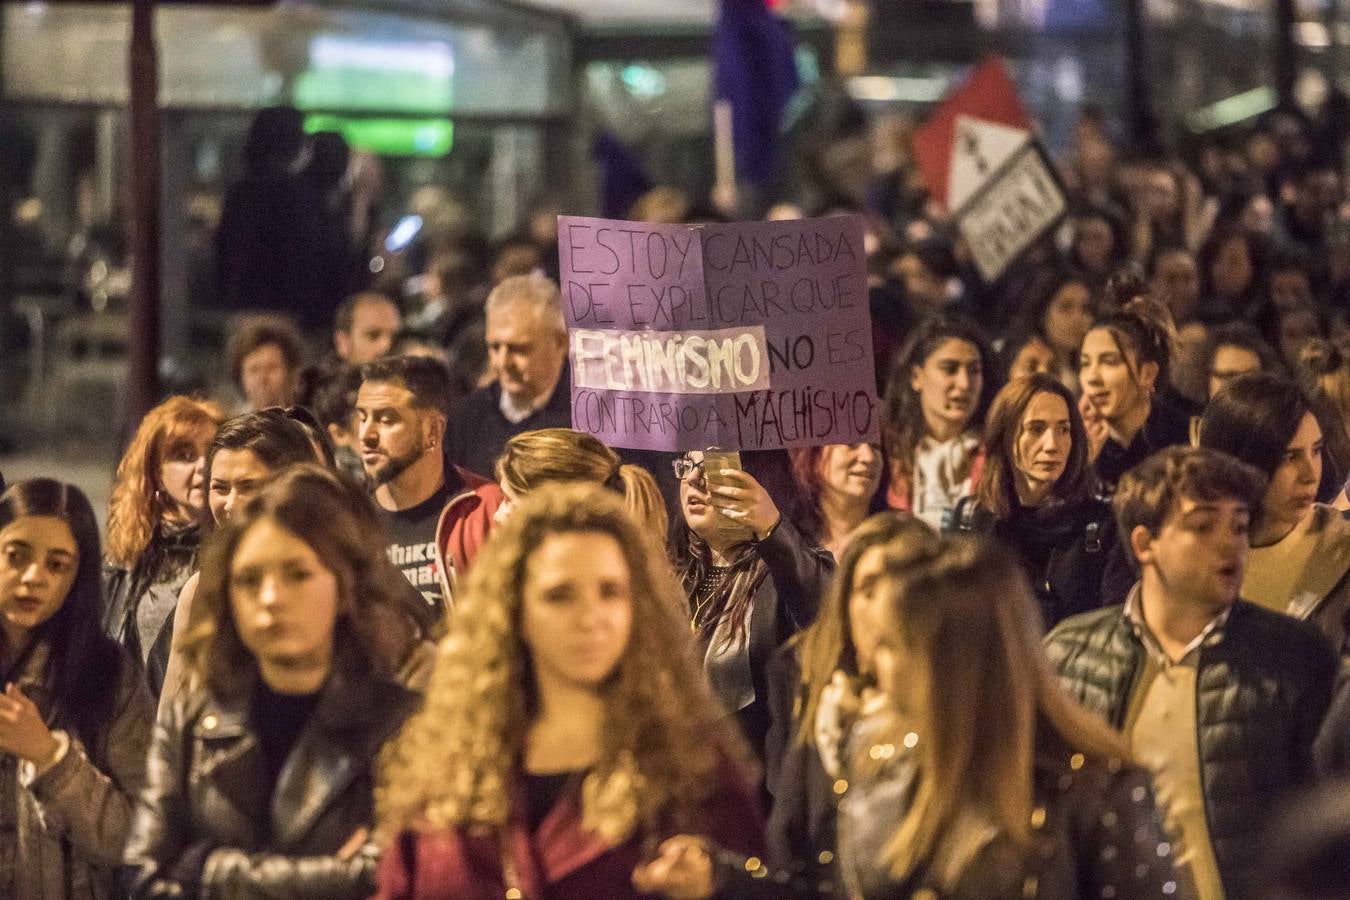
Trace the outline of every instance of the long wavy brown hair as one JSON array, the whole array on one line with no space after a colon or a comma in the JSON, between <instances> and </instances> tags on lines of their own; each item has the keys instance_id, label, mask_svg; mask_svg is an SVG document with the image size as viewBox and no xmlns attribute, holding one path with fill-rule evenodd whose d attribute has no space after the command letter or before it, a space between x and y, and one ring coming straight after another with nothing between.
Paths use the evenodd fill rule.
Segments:
<instances>
[{"instance_id":1,"label":"long wavy brown hair","mask_svg":"<svg viewBox=\"0 0 1350 900\"><path fill-rule=\"evenodd\" d=\"M1063 691L1042 651L1038 609L1021 566L1010 551L983 538L961 536L945 540L941 552L891 573L892 600L883 617L883 642L899 662L886 689L898 713L892 738L898 746L911 731L918 738L919 790L882 855L893 876L901 880L934 858L962 811L977 811L1017 846L1031 846L1035 754L1050 741L1055 749L1104 763L1129 757L1122 737L1076 703ZM858 764L868 765L865 753Z\"/></svg>"},{"instance_id":2,"label":"long wavy brown hair","mask_svg":"<svg viewBox=\"0 0 1350 900\"><path fill-rule=\"evenodd\" d=\"M118 466L112 492L107 527L106 556L114 565L124 568L133 566L150 543L154 530L167 511L158 470L164 461L181 457L197 458L204 455L224 417L216 403L183 396L172 396L156 406L143 418Z\"/></svg>"},{"instance_id":3,"label":"long wavy brown hair","mask_svg":"<svg viewBox=\"0 0 1350 900\"><path fill-rule=\"evenodd\" d=\"M744 759L744 750L709 693L696 660L680 594L666 561L645 537L617 495L596 485L547 485L531 493L493 535L473 569L443 637L423 709L406 723L400 736L385 749L376 799L380 826L390 835L404 829L499 828L508 820L514 787L519 783L526 737L539 705L529 651L521 637L522 596L530 557L552 535L589 531L612 537L622 550L630 572L633 608L631 640L603 690L605 712L604 745L583 789L583 822L615 842L645 827L649 837L661 824L684 824L717 786L716 770L725 758Z\"/></svg>"},{"instance_id":4,"label":"long wavy brown hair","mask_svg":"<svg viewBox=\"0 0 1350 900\"><path fill-rule=\"evenodd\" d=\"M314 463L300 463L287 468L212 533L203 549L201 574L192 609L193 623L184 641L183 654L190 672L218 697L236 697L254 685L258 669L256 660L240 639L230 599L230 568L238 544L254 524L268 518L306 542L337 581L339 600L335 640L340 658L362 670L392 680L421 637L401 573L389 562L385 549L387 542L378 512L369 496L356 484Z\"/></svg>"},{"instance_id":5,"label":"long wavy brown hair","mask_svg":"<svg viewBox=\"0 0 1350 900\"><path fill-rule=\"evenodd\" d=\"M806 745L813 744L815 722L821 694L839 669L855 679L860 675L849 615L849 604L855 571L862 557L871 549L881 547L885 554L887 571L936 553L939 546L938 536L923 521L895 512L883 512L870 517L859 526L844 551L815 621L793 639L800 666L799 692L794 705L794 717L798 723L797 740Z\"/></svg>"}]
</instances>

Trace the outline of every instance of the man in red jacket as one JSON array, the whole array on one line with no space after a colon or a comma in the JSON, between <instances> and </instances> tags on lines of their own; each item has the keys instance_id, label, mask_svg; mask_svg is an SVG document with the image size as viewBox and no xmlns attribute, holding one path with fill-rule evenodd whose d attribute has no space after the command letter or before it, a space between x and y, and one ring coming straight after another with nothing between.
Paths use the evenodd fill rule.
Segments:
<instances>
[{"instance_id":1,"label":"man in red jacket","mask_svg":"<svg viewBox=\"0 0 1350 900\"><path fill-rule=\"evenodd\" d=\"M503 495L495 483L446 462L442 442L451 387L448 369L436 360L418 357L392 357L365 364L356 403L362 464L375 489L375 499L386 513L391 539L389 557L441 616L450 606L455 578L463 576L486 537Z\"/></svg>"}]
</instances>

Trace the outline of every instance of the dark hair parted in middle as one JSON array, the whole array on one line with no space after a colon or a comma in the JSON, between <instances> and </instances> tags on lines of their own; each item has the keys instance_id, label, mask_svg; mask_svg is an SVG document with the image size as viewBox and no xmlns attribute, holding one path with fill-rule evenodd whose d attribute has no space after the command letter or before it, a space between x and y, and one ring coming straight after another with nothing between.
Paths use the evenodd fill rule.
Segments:
<instances>
[{"instance_id":1,"label":"dark hair parted in middle","mask_svg":"<svg viewBox=\"0 0 1350 900\"><path fill-rule=\"evenodd\" d=\"M392 679L420 636L415 613L409 606L407 592L400 589L402 574L389 563L381 518L365 491L336 474L311 462L289 468L217 528L203 550L201 576L192 616L197 623L187 636L183 653L203 683L220 697L237 696L254 682L259 667L239 636L230 599L231 562L242 537L258 522L269 518L307 543L337 581L339 602L335 658Z\"/></svg>"},{"instance_id":2,"label":"dark hair parted in middle","mask_svg":"<svg viewBox=\"0 0 1350 900\"><path fill-rule=\"evenodd\" d=\"M1135 527L1143 526L1152 534L1157 534L1182 498L1210 502L1228 499L1243 502L1252 513L1259 510L1267 480L1259 470L1225 453L1213 449L1172 446L1155 454L1124 475L1112 500L1119 533L1129 558L1138 566L1129 538Z\"/></svg>"},{"instance_id":3,"label":"dark hair parted in middle","mask_svg":"<svg viewBox=\"0 0 1350 900\"><path fill-rule=\"evenodd\" d=\"M918 394L910 387L913 369L920 367L949 340L963 341L975 347L979 354L983 376L982 388L968 423L971 428L981 428L997 380L995 356L984 334L972 323L944 316L937 316L925 320L915 329L891 366L882 403L882 437L887 456L906 471L913 465L914 454L926 428Z\"/></svg>"},{"instance_id":4,"label":"dark hair parted in middle","mask_svg":"<svg viewBox=\"0 0 1350 900\"><path fill-rule=\"evenodd\" d=\"M1033 374L1010 382L996 395L986 418L984 441L988 453L984 473L976 492L977 502L998 519L1007 518L1016 507L1017 445L1026 409L1035 397L1042 393L1054 394L1064 400L1068 413L1071 443L1065 469L1051 489L1050 496L1053 502L1077 502L1091 496L1096 486L1095 476L1087 457L1088 441L1082 417L1073 394L1055 378L1046 374Z\"/></svg>"},{"instance_id":5,"label":"dark hair parted in middle","mask_svg":"<svg viewBox=\"0 0 1350 900\"><path fill-rule=\"evenodd\" d=\"M1257 372L1240 376L1229 383L1214 396L1206 408L1199 427L1199 446L1227 453L1257 468L1268 478L1274 474L1305 415L1313 411L1304 393L1295 382L1270 374Z\"/></svg>"},{"instance_id":6,"label":"dark hair parted in middle","mask_svg":"<svg viewBox=\"0 0 1350 900\"><path fill-rule=\"evenodd\" d=\"M54 517L66 522L73 536L78 556L73 582L59 609L36 629L36 637L49 645L49 656L44 675L53 717L49 724L66 729L81 740L97 760L106 760L105 729L116 713L116 698L126 662L118 645L101 631L104 618L99 531L95 514L86 496L76 487L50 479L35 479L13 483L0 498L0 529L24 517ZM0 633L0 662L15 672L14 648L6 647Z\"/></svg>"}]
</instances>

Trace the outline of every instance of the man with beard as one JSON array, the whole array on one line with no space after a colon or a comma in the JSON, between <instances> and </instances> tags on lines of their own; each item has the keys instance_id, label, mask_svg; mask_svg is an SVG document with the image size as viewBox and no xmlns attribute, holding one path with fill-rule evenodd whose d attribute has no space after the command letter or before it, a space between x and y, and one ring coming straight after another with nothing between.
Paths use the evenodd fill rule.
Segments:
<instances>
[{"instance_id":1,"label":"man with beard","mask_svg":"<svg viewBox=\"0 0 1350 900\"><path fill-rule=\"evenodd\" d=\"M388 549L391 560L442 616L448 607L455 578L463 576L486 537L502 495L496 484L446 462L441 442L451 390L448 369L438 361L422 357L401 356L366 363L355 404L362 465L374 487L375 500L386 513L391 542ZM444 533L448 556L439 553L437 535Z\"/></svg>"}]
</instances>

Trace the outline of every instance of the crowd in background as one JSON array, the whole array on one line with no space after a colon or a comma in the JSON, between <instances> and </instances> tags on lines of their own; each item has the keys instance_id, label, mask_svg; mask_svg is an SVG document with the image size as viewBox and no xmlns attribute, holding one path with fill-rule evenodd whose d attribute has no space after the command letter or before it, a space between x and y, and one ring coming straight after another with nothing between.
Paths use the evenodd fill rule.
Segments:
<instances>
[{"instance_id":1,"label":"crowd in background","mask_svg":"<svg viewBox=\"0 0 1350 900\"><path fill-rule=\"evenodd\" d=\"M1281 113L1189 160L1119 158L1104 121L1088 109L1061 164L1072 212L992 285L977 278L968 252L894 146L860 192L817 189L810 204L779 197L767 217L863 213L882 441L724 455L623 450L571 430L567 343L550 209L494 245L452 216L429 216L407 247L371 249L369 197L357 203L339 172L315 189L314 161L332 155L283 111L260 116L249 145L254 171L226 203L217 271L239 319L224 354L230 385L211 399L169 397L140 422L118 466L104 537L83 494L58 480L20 481L0 496L0 895L17 897L746 898L1337 898L1350 890L1350 681L1339 677L1350 652L1350 218L1336 133ZM666 222L713 220L722 214L664 187L637 198L631 217ZM331 256L291 243L290 215L325 219Z\"/></svg>"}]
</instances>

